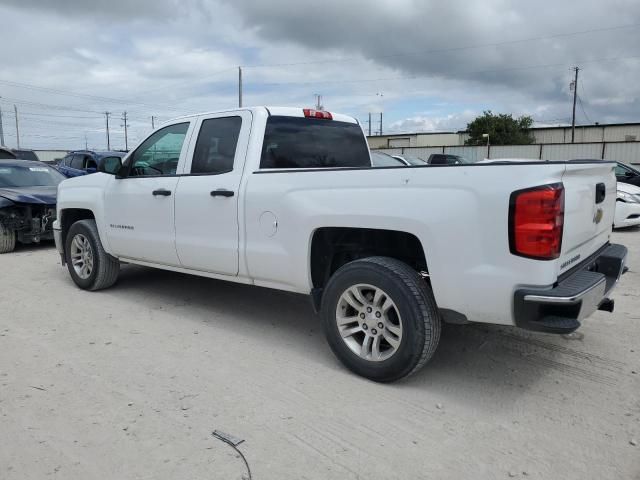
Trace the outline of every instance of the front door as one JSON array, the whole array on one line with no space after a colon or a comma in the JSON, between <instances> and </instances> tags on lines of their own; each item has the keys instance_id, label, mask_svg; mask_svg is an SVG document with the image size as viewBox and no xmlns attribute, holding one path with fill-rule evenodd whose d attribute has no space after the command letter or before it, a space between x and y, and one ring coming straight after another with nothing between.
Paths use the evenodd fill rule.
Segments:
<instances>
[{"instance_id":1,"label":"front door","mask_svg":"<svg viewBox=\"0 0 640 480\"><path fill-rule=\"evenodd\" d=\"M239 112L232 114L220 114L201 117L198 121L196 142L192 142L184 174L179 179L175 201L176 227L176 246L182 267L227 275L238 275L239 226L238 221L239 190L244 166L251 124L251 112Z\"/></svg>"},{"instance_id":2,"label":"front door","mask_svg":"<svg viewBox=\"0 0 640 480\"><path fill-rule=\"evenodd\" d=\"M155 132L148 138L126 159L120 176L113 178L105 192L105 215L108 240L113 253L120 257L145 261L164 265L179 266L175 243L174 203L178 178L178 167L184 163L190 122L184 122L165 127Z\"/></svg>"}]
</instances>

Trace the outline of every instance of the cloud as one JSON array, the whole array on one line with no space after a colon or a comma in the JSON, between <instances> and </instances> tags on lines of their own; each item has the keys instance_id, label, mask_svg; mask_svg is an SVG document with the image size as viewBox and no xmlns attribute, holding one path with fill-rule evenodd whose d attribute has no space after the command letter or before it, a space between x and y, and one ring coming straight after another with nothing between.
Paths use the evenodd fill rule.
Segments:
<instances>
[{"instance_id":1,"label":"cloud","mask_svg":"<svg viewBox=\"0 0 640 480\"><path fill-rule=\"evenodd\" d=\"M395 79L417 77L414 84L431 84L441 79L456 82L460 96L460 81L464 84L461 91L487 92L486 105L518 104L519 99L528 99L527 111L536 110L538 105L547 104L550 115L559 115L569 95L570 65L583 65L582 79L590 90L579 89L579 93L593 110L593 116L616 116L613 111L606 112L596 106L602 103L612 107L606 100L621 97L632 104L640 97L638 83L627 81L640 73L640 59L636 48L640 41L640 3L634 0L616 0L612 2L562 2L543 0L533 3L501 0L397 1L370 2L366 0L310 2L303 8L294 8L298 3L291 0L273 0L267 3L247 0L229 0L248 26L269 42L292 43L320 51L331 49L337 56L362 57L392 71ZM401 80L379 80L379 89L392 90ZM621 118L630 119L627 109L613 109L620 112ZM608 26L630 25L634 27L606 30ZM495 92L499 86L504 92Z\"/></svg>"},{"instance_id":2,"label":"cloud","mask_svg":"<svg viewBox=\"0 0 640 480\"><path fill-rule=\"evenodd\" d=\"M237 65L243 65L245 104L312 105L315 92L323 95L327 109L349 113L366 122L368 113L384 112L385 131L462 129L476 114L486 110L532 116L540 123L568 122L571 111L571 65L581 65L578 121L620 122L638 120L640 86L634 79L640 77L639 27L602 30L610 26L640 24L640 3L635 0L514 2L505 0L451 0L447 2L404 0L303 2L299 0L161 0L59 1L0 0L3 36L12 39L11 48L0 49L0 92L7 136L12 141L13 103L19 107L23 145L79 148L87 131L89 146L104 147L104 111L112 112L114 143L123 141L119 118L123 110L129 111L132 135L140 139L149 131L151 115L165 119L189 112L230 108L237 104ZM68 95L16 85L15 82L75 93Z\"/></svg>"},{"instance_id":3,"label":"cloud","mask_svg":"<svg viewBox=\"0 0 640 480\"><path fill-rule=\"evenodd\" d=\"M61 17L72 16L83 16L87 17L108 16L110 20L117 19L124 22L133 18L157 18L165 15L168 20L170 14L174 16L186 10L181 6L186 3L179 0L137 0L133 1L121 0L51 0L47 1L35 0L2 0L1 5L34 12L49 12Z\"/></svg>"}]
</instances>

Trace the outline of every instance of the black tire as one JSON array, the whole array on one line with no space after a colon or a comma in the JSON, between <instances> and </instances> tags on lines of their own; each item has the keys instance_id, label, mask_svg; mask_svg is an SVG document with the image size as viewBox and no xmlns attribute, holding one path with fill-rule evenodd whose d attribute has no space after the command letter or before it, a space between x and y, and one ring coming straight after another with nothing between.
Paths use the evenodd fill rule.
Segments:
<instances>
[{"instance_id":1,"label":"black tire","mask_svg":"<svg viewBox=\"0 0 640 480\"><path fill-rule=\"evenodd\" d=\"M109 288L116 282L119 274L120 264L118 260L105 252L100 239L96 224L94 220L80 220L72 225L67 234L65 241L65 258L69 273L76 285L82 289L94 291ZM75 270L72 263L71 256L71 245L75 236L80 234L88 240L92 250L93 256L93 268L88 278L81 278Z\"/></svg>"},{"instance_id":2,"label":"black tire","mask_svg":"<svg viewBox=\"0 0 640 480\"><path fill-rule=\"evenodd\" d=\"M425 365L434 353L439 342L441 327L441 318L432 291L425 281L416 271L406 264L393 258L383 257L370 257L348 263L336 271L327 284L322 300L321 311L326 337L333 352L344 365L357 374L378 382L393 382L413 374ZM386 360L374 361L363 358L352 351L347 345L340 334L336 319L336 311L342 294L348 289L357 284L367 284L383 290L394 303L398 311L403 333L396 351Z\"/></svg>"},{"instance_id":3,"label":"black tire","mask_svg":"<svg viewBox=\"0 0 640 480\"><path fill-rule=\"evenodd\" d=\"M16 232L7 228L0 222L0 254L10 253L15 249L16 243Z\"/></svg>"}]
</instances>

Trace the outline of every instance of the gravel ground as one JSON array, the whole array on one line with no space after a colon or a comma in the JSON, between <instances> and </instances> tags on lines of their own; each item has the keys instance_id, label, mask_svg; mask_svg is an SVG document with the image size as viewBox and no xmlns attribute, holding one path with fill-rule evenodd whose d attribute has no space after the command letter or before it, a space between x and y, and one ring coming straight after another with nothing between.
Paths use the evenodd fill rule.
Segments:
<instances>
[{"instance_id":1,"label":"gravel ground","mask_svg":"<svg viewBox=\"0 0 640 480\"><path fill-rule=\"evenodd\" d=\"M406 381L390 385L375 384L348 373L331 354L307 299L291 294L131 266L124 267L119 283L110 290L90 294L75 288L51 246L24 248L0 258L0 479L246 479L245 465L233 449L210 435L215 428L246 440L238 448L245 454L255 479L461 479L465 478L590 479L640 479L640 230L614 233L614 240L630 247L630 270L616 290L616 313L595 313L578 332L569 336L542 335L494 326L445 326L438 353L426 368Z\"/></svg>"}]
</instances>

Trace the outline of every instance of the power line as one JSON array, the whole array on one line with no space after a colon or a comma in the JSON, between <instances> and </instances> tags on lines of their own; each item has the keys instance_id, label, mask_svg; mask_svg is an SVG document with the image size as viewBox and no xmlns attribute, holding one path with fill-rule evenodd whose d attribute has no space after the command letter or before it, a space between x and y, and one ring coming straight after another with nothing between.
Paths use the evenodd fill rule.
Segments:
<instances>
[{"instance_id":1,"label":"power line","mask_svg":"<svg viewBox=\"0 0 640 480\"><path fill-rule=\"evenodd\" d=\"M403 57L428 55L436 53L447 53L455 51L472 50L483 48L530 42L544 40L582 35L593 33L625 29L629 29L639 27L640 23L636 23L607 27L562 33L545 36L534 37L481 44L477 44L455 47L450 47L439 49L434 49L418 52L392 54L367 56L366 59L381 59ZM305 65L333 63L343 63L361 59L361 57L346 58L327 60L296 62L288 63L266 64L242 65L246 68L256 68Z\"/></svg>"},{"instance_id":2,"label":"power line","mask_svg":"<svg viewBox=\"0 0 640 480\"><path fill-rule=\"evenodd\" d=\"M576 113L576 105L578 85L578 79L580 67L575 66L573 69L575 73L575 78L571 85L573 90L573 99L572 122L572 132L571 143L575 143L575 135Z\"/></svg>"},{"instance_id":3,"label":"power line","mask_svg":"<svg viewBox=\"0 0 640 480\"><path fill-rule=\"evenodd\" d=\"M30 106L35 106L47 109L65 111L72 111L86 113L96 113L100 114L101 112L95 110L81 109L74 107L70 107L61 105L49 104L39 102L35 102L26 100L9 97L3 97L3 99L8 101L14 104Z\"/></svg>"},{"instance_id":4,"label":"power line","mask_svg":"<svg viewBox=\"0 0 640 480\"><path fill-rule=\"evenodd\" d=\"M549 68L563 67L575 62L566 62L562 63L529 65L474 71L453 71L455 70L433 73L426 75L401 76L393 77L376 78L372 79L370 78L347 80L328 80L305 82L275 82L256 84L251 84L252 87L277 86L306 85L331 84L351 84L399 80L408 80L429 78L438 75L449 75L456 74L475 75L513 71ZM580 61L581 64L624 60L640 58L640 54L633 56L604 58Z\"/></svg>"},{"instance_id":5,"label":"power line","mask_svg":"<svg viewBox=\"0 0 640 480\"><path fill-rule=\"evenodd\" d=\"M583 114L589 124L593 124L594 123L587 114L583 104L582 98L578 95L577 98Z\"/></svg>"},{"instance_id":6,"label":"power line","mask_svg":"<svg viewBox=\"0 0 640 480\"><path fill-rule=\"evenodd\" d=\"M125 150L129 151L128 150L128 129L129 125L127 119L127 113L125 110L122 115L121 119L123 122L123 124L121 124L121 127L124 127Z\"/></svg>"},{"instance_id":7,"label":"power line","mask_svg":"<svg viewBox=\"0 0 640 480\"><path fill-rule=\"evenodd\" d=\"M601 32L634 28L640 26L640 23L636 23L570 32L566 32L557 34L504 41L428 50L428 51L368 56L367 59L379 59L428 55L436 53L444 53L507 45L559 38L569 37ZM0 79L0 83L10 86L81 98L125 104L134 104L150 108L160 108L177 111L183 110L175 106L153 104L127 99L80 93L8 80ZM254 68L288 66L318 64L351 62L360 58L351 57L338 59L284 63L244 65L245 68ZM216 75L225 73L238 67L229 67L199 79L189 81L185 83L199 82ZM145 91L145 93L177 86L178 85L168 85ZM312 82L298 83L299 84L308 84ZM281 85L277 84L261 84L264 85Z\"/></svg>"},{"instance_id":8,"label":"power line","mask_svg":"<svg viewBox=\"0 0 640 480\"><path fill-rule=\"evenodd\" d=\"M135 104L151 108L162 108L172 110L182 110L176 107L165 105L156 105L124 99L100 96L88 94L83 94L57 89L47 87L43 87L31 84L24 83L5 80L0 79L0 83L9 86L34 90L57 94L59 95L70 96L80 98L84 98L106 102L111 102L129 104Z\"/></svg>"},{"instance_id":9,"label":"power line","mask_svg":"<svg viewBox=\"0 0 640 480\"><path fill-rule=\"evenodd\" d=\"M59 115L51 114L36 112L29 112L21 111L21 116L33 116L42 117L65 118L81 119L85 120L92 119L96 119L100 118L98 115L94 116L85 116L63 115Z\"/></svg>"},{"instance_id":10,"label":"power line","mask_svg":"<svg viewBox=\"0 0 640 480\"><path fill-rule=\"evenodd\" d=\"M145 95L152 92L156 92L160 90L170 89L174 89L178 88L195 83L203 82L209 79L214 76L234 70L235 70L239 67L230 67L220 71L214 72L206 76L195 79L180 82L172 84L144 90Z\"/></svg>"}]
</instances>

